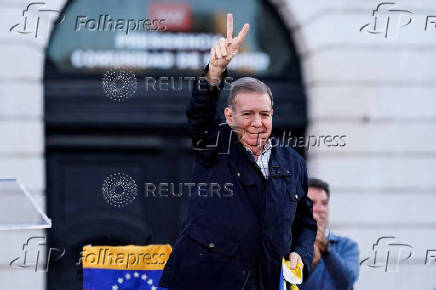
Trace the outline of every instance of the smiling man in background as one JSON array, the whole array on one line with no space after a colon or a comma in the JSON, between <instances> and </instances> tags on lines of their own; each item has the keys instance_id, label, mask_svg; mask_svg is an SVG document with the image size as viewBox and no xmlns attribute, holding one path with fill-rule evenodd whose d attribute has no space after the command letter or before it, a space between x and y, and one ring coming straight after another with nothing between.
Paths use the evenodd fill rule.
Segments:
<instances>
[{"instance_id":1,"label":"smiling man in background","mask_svg":"<svg viewBox=\"0 0 436 290\"><path fill-rule=\"evenodd\" d=\"M357 243L346 237L338 236L332 233L328 228L329 222L329 212L330 190L329 185L325 182L319 179L311 178L309 181L308 197L313 201L313 215L318 224L318 230L314 247L314 258L312 264L312 275L301 285L300 290L348 290L353 289L353 284L357 281L359 273L359 251Z\"/></svg>"}]
</instances>

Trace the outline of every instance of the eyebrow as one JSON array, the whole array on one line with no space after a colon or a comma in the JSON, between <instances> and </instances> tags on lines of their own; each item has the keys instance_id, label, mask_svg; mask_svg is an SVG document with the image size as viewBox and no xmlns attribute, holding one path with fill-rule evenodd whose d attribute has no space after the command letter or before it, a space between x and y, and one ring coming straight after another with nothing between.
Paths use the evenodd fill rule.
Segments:
<instances>
[{"instance_id":1,"label":"eyebrow","mask_svg":"<svg viewBox=\"0 0 436 290\"><path fill-rule=\"evenodd\" d=\"M252 110L242 110L241 113L243 113L250 112L250 113L254 111ZM271 110L265 110L263 111L259 111L262 113L271 113Z\"/></svg>"}]
</instances>

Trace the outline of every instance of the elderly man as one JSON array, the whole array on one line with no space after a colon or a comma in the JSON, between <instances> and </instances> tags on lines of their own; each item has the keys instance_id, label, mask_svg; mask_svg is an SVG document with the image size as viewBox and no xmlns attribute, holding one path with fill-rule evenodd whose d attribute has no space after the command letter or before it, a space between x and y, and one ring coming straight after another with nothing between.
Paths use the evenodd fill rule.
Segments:
<instances>
[{"instance_id":1,"label":"elderly man","mask_svg":"<svg viewBox=\"0 0 436 290\"><path fill-rule=\"evenodd\" d=\"M196 155L193 167L193 182L198 183L232 184L232 195L202 192L191 198L184 224L162 275L159 286L174 289L204 290L257 289L278 290L282 257L290 259L292 268L299 262L303 264L303 273L306 278L310 271L317 228L316 222L312 216L312 203L307 196L307 175L305 161L290 147L273 147L269 138L272 129L273 97L269 88L259 80L252 78L242 78L232 83L225 110L226 123L222 124L217 112L217 104L227 73L226 67L236 54L250 27L246 23L236 38L232 36L233 26L232 14L227 14L227 38L222 38L211 49L209 65L205 69L206 82L202 87L194 83L193 95L187 110L188 119Z\"/></svg>"},{"instance_id":2,"label":"elderly man","mask_svg":"<svg viewBox=\"0 0 436 290\"><path fill-rule=\"evenodd\" d=\"M330 192L329 185L325 182L319 179L310 178L309 183L308 197L313 201L313 214L318 224L318 231L314 248L314 258L312 263L313 271L309 279L304 282L299 290L348 290L353 289L353 283L357 280L359 272L359 252L357 243L346 237L338 236L328 230L329 218L329 208Z\"/></svg>"}]
</instances>

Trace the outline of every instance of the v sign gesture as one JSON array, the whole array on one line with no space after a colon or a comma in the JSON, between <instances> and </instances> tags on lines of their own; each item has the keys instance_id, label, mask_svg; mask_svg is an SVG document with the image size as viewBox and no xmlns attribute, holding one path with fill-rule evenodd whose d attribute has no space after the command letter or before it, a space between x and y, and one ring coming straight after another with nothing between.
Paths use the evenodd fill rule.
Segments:
<instances>
[{"instance_id":1,"label":"v sign gesture","mask_svg":"<svg viewBox=\"0 0 436 290\"><path fill-rule=\"evenodd\" d=\"M222 38L216 43L215 43L210 52L209 69L207 76L208 81L213 83L218 82L221 78L221 76L232 59L237 53L239 48L243 41L249 29L249 24L246 23L236 37L233 37L233 15L229 13L227 16L227 32L226 38Z\"/></svg>"}]
</instances>

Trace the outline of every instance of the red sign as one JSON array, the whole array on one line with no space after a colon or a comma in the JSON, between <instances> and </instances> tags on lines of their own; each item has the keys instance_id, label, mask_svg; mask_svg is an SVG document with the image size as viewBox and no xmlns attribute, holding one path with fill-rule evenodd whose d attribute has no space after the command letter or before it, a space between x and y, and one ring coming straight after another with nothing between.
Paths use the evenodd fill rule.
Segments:
<instances>
[{"instance_id":1,"label":"red sign","mask_svg":"<svg viewBox=\"0 0 436 290\"><path fill-rule=\"evenodd\" d=\"M190 3L172 3L152 2L149 6L149 18L154 19L166 19L161 23L166 27L166 31L190 31L192 24L192 8Z\"/></svg>"}]
</instances>

